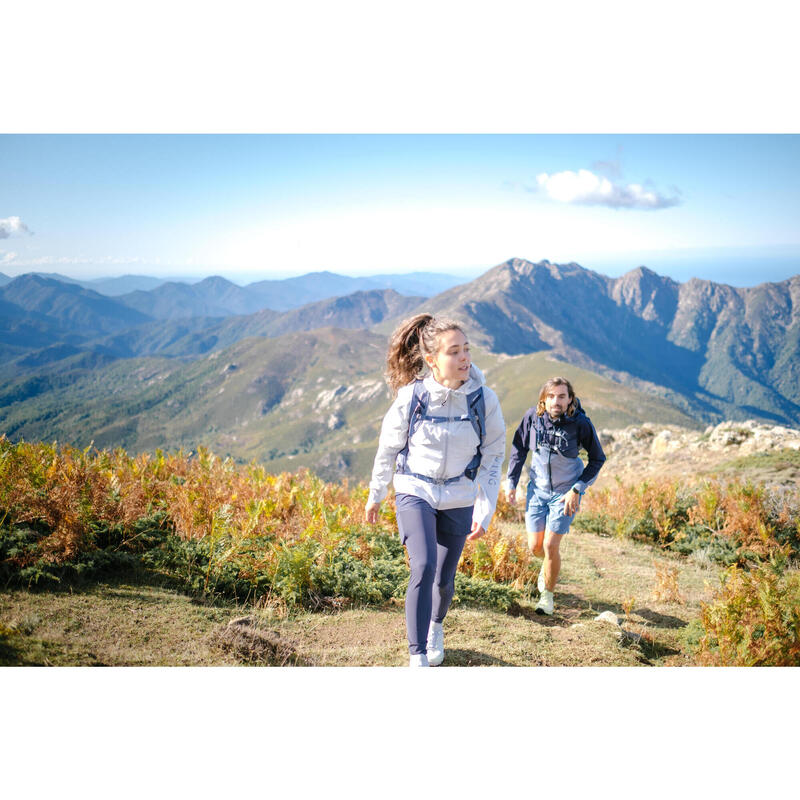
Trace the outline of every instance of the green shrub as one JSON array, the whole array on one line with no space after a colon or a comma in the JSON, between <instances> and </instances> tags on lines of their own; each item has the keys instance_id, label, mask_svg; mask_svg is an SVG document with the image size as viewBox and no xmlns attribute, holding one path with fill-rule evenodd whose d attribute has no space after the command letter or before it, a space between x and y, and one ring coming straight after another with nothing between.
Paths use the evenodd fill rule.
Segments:
<instances>
[{"instance_id":1,"label":"green shrub","mask_svg":"<svg viewBox=\"0 0 800 800\"><path fill-rule=\"evenodd\" d=\"M710 561L727 566L737 563L740 559L740 554L735 545L727 538L708 530L705 526L687 525L678 533L673 541L669 543L668 549L683 555L688 555L703 550Z\"/></svg>"},{"instance_id":2,"label":"green shrub","mask_svg":"<svg viewBox=\"0 0 800 800\"><path fill-rule=\"evenodd\" d=\"M214 596L224 596L240 600L251 596L255 587L251 582L240 577L240 565L233 561L215 561L213 557L215 544L210 539L184 540L173 534L166 534L158 546L152 548L139 556L141 562L145 567L155 570L176 580L187 593L197 596L207 595Z\"/></svg>"},{"instance_id":3,"label":"green shrub","mask_svg":"<svg viewBox=\"0 0 800 800\"><path fill-rule=\"evenodd\" d=\"M800 571L789 568L785 556L778 555L750 570L732 567L723 575L721 589L713 601L702 606L700 622L705 632L699 642L698 662L705 664L724 666L800 666Z\"/></svg>"},{"instance_id":4,"label":"green shrub","mask_svg":"<svg viewBox=\"0 0 800 800\"><path fill-rule=\"evenodd\" d=\"M138 559L130 553L111 550L89 550L81 552L68 562L57 562L41 557L38 547L40 541L49 534L31 526L0 527L0 582L6 585L20 585L29 588L52 588L62 584L78 584L119 573L136 569L139 565Z\"/></svg>"},{"instance_id":5,"label":"green shrub","mask_svg":"<svg viewBox=\"0 0 800 800\"><path fill-rule=\"evenodd\" d=\"M457 572L455 579L455 594L453 600L453 605L473 604L492 607L502 611L507 611L517 605L522 597L521 591L510 586L486 579L468 577Z\"/></svg>"},{"instance_id":6,"label":"green shrub","mask_svg":"<svg viewBox=\"0 0 800 800\"><path fill-rule=\"evenodd\" d=\"M0 434L0 580L34 587L58 586L140 566L168 576L190 594L252 601L267 595L284 600L290 606L315 606L323 598L345 598L358 603L379 603L404 596L409 578L405 552L395 532L396 521L391 497L377 526L365 526L362 519L367 487L325 483L307 471L271 475L255 462L243 468L200 447L195 455L155 453L129 457L124 450L102 451L23 442L15 444ZM509 608L520 594L508 585L523 586L535 580L536 566L525 546L492 528L480 542L468 542L458 570L458 602L486 603L496 608ZM497 516L521 520L520 511L501 504Z\"/></svg>"}]
</instances>

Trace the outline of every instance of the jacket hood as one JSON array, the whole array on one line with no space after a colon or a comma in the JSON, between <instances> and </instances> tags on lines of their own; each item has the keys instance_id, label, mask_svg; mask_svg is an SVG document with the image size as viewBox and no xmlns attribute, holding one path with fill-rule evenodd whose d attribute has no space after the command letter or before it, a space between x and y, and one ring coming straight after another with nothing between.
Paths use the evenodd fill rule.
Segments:
<instances>
[{"instance_id":1,"label":"jacket hood","mask_svg":"<svg viewBox=\"0 0 800 800\"><path fill-rule=\"evenodd\" d=\"M481 370L476 365L471 364L468 378L463 385L456 389L452 389L442 385L435 380L432 373L425 377L424 384L434 402L439 399L442 403L449 393L460 393L466 395L478 389L480 386L485 385L485 379Z\"/></svg>"}]
</instances>

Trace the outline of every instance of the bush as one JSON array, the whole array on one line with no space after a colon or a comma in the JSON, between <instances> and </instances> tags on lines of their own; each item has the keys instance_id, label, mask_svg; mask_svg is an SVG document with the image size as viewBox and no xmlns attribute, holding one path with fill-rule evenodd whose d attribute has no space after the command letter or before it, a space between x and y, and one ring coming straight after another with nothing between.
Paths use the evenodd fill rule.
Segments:
<instances>
[{"instance_id":1,"label":"bush","mask_svg":"<svg viewBox=\"0 0 800 800\"><path fill-rule=\"evenodd\" d=\"M110 550L95 550L78 553L71 561L55 562L41 555L39 548L41 542L48 534L28 526L0 528L0 582L6 585L20 585L30 588L52 588L62 583L75 584L134 569L139 565L138 559L130 553Z\"/></svg>"},{"instance_id":2,"label":"bush","mask_svg":"<svg viewBox=\"0 0 800 800\"><path fill-rule=\"evenodd\" d=\"M502 534L494 525L490 525L489 531L479 539L466 542L464 550L459 566L459 572L467 576L479 579L513 583L518 588L535 583L538 573L539 561L534 559L525 541L511 538Z\"/></svg>"},{"instance_id":3,"label":"bush","mask_svg":"<svg viewBox=\"0 0 800 800\"><path fill-rule=\"evenodd\" d=\"M702 526L694 525L688 525L676 535L675 540L669 544L669 549L683 555L689 555L696 552L704 552L707 558L711 561L725 566L729 566L739 561L740 555L738 549L730 539L715 533Z\"/></svg>"},{"instance_id":4,"label":"bush","mask_svg":"<svg viewBox=\"0 0 800 800\"><path fill-rule=\"evenodd\" d=\"M625 537L652 542L665 546L673 542L680 531L688 523L690 509L694 503L693 497L677 482L645 482L634 486L625 486L620 483L612 489L608 488L586 496L582 513L576 517L576 527L597 532L603 531Z\"/></svg>"},{"instance_id":5,"label":"bush","mask_svg":"<svg viewBox=\"0 0 800 800\"><path fill-rule=\"evenodd\" d=\"M27 443L13 444L0 435L0 578L33 586L103 575L140 564L169 576L191 594L256 600L267 595L282 598L288 605L314 607L328 598L375 604L404 596L409 578L405 552L397 536L393 498L384 503L380 524L369 527L362 522L367 487L325 483L307 471L271 475L255 463L242 467L200 448L196 455L155 453L129 457L123 450L103 451ZM527 547L492 528L481 540L467 543L458 571L458 602L484 603L506 609L519 597L519 590L535 581L536 571ZM522 519L520 510L505 506L501 499L498 515Z\"/></svg>"},{"instance_id":6,"label":"bush","mask_svg":"<svg viewBox=\"0 0 800 800\"><path fill-rule=\"evenodd\" d=\"M766 559L786 545L795 555L800 554L800 515L796 494L782 497L760 486L734 481L729 482L707 481L696 487L683 487L677 482L662 481L629 486L618 482L617 486L588 494L581 514L576 517L575 526L584 530L653 542L664 548L687 555L701 549L713 560L724 565Z\"/></svg>"},{"instance_id":7,"label":"bush","mask_svg":"<svg viewBox=\"0 0 800 800\"><path fill-rule=\"evenodd\" d=\"M726 666L800 666L800 572L796 569L788 569L785 557L778 555L750 570L734 567L729 568L723 576L721 589L713 602L702 606L700 621L704 631L698 645L698 661L703 664Z\"/></svg>"},{"instance_id":8,"label":"bush","mask_svg":"<svg viewBox=\"0 0 800 800\"><path fill-rule=\"evenodd\" d=\"M455 577L455 594L453 600L453 606L466 604L483 605L495 608L502 611L509 611L518 604L522 596L521 591L514 587L498 583L488 579L470 578L462 574L457 573Z\"/></svg>"}]
</instances>

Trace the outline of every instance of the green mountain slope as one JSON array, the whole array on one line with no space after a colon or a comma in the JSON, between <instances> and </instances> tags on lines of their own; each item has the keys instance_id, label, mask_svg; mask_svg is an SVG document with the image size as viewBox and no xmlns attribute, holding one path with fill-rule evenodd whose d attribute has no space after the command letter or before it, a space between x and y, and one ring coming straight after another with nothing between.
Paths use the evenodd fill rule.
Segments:
<instances>
[{"instance_id":1,"label":"green mountain slope","mask_svg":"<svg viewBox=\"0 0 800 800\"><path fill-rule=\"evenodd\" d=\"M60 377L49 384L42 379L26 393L32 378L18 380L7 389L0 412L0 428L14 440L57 440L78 446L123 447L133 452L205 446L243 461L258 459L274 472L306 466L327 477L351 476L360 480L368 478L383 416L392 400L383 378L386 337L365 331L328 328L271 338L251 338L189 363L163 358L130 359ZM565 372L575 381L583 403L597 426L621 426L655 418L691 426L689 419L667 403L613 383L606 378L553 361L547 352L508 358L477 350L474 355L475 363L487 372L487 382L499 395L510 436L545 378Z\"/></svg>"},{"instance_id":2,"label":"green mountain slope","mask_svg":"<svg viewBox=\"0 0 800 800\"><path fill-rule=\"evenodd\" d=\"M114 299L104 296L75 284L55 280L32 274L27 274L16 278L0 289L0 299L17 307L24 314L34 319L46 318L50 322L85 336L109 333L145 322L151 318L148 314L128 307Z\"/></svg>"}]
</instances>

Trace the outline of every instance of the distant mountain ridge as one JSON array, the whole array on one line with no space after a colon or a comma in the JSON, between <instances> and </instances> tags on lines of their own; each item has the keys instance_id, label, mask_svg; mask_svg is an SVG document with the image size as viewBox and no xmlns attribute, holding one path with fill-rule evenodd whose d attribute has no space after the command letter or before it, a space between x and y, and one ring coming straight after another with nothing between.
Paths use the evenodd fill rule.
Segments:
<instances>
[{"instance_id":1,"label":"distant mountain ridge","mask_svg":"<svg viewBox=\"0 0 800 800\"><path fill-rule=\"evenodd\" d=\"M148 321L151 317L116 301L75 284L67 283L33 274L27 274L16 278L0 288L0 300L16 308L16 314L48 319L71 331L108 333Z\"/></svg>"},{"instance_id":2,"label":"distant mountain ridge","mask_svg":"<svg viewBox=\"0 0 800 800\"><path fill-rule=\"evenodd\" d=\"M798 426L800 412L800 277L744 289L694 279L682 284L641 267L614 279L577 265L509 259L470 282L428 297L402 295L391 289L360 290L282 311L262 309L252 313L215 315L250 291L216 276L200 282L200 289L175 283L145 294L149 304L138 309L80 286L41 276L19 276L0 288L0 354L5 367L0 385L0 434L145 449L212 444L217 451L245 459L259 458L276 470L306 465L329 475L365 474L390 395L382 378L388 335L402 319L422 310L459 318L476 350L476 360L501 398L508 428L531 403L541 380L559 372L573 378L592 418L612 428L647 421L687 426L727 419L754 418ZM155 319L161 301L167 314L171 303L199 304L200 316ZM342 276L316 274L319 292L335 291ZM302 279L289 285L306 292Z\"/></svg>"},{"instance_id":3,"label":"distant mountain ridge","mask_svg":"<svg viewBox=\"0 0 800 800\"><path fill-rule=\"evenodd\" d=\"M754 408L775 421L800 421L800 276L748 288L736 288L694 278L683 285L641 266L616 279L604 276L572 263L560 265L512 258L472 281L428 300L424 307L462 319L476 341L494 352L512 355L548 349L564 360L640 388L660 392L699 418L753 413Z\"/></svg>"},{"instance_id":4,"label":"distant mountain ridge","mask_svg":"<svg viewBox=\"0 0 800 800\"><path fill-rule=\"evenodd\" d=\"M155 305L160 307L159 318L172 318L203 315L203 309L193 305L188 311L179 306L170 310L168 300L171 292L178 303L195 302L195 292L182 292L174 286L199 287L200 301L225 312L217 315L225 316L235 313L250 313L266 308L281 311L336 296L343 296L358 291L393 289L401 294L413 296L430 296L463 282L460 277L448 273L418 272L354 277L321 271L283 279L273 279L254 281L242 286L219 276L204 278L158 278L142 275L126 275L118 277L80 280L57 273L32 272L27 274L73 284L110 297L130 296L128 304L147 313L147 295L168 284L169 288L155 295ZM216 282L224 294L229 294L233 304L228 306L223 298L214 298L210 290ZM0 273L0 287L14 279ZM239 293L230 287L247 292Z\"/></svg>"},{"instance_id":5,"label":"distant mountain ridge","mask_svg":"<svg viewBox=\"0 0 800 800\"><path fill-rule=\"evenodd\" d=\"M422 301L422 297L408 297L391 290L373 290L324 300L282 313L265 309L252 314L221 317L201 316L161 320L145 316L88 290L37 276L21 276L8 293L19 305L6 301L0 289L0 355L6 359L8 372L45 367L64 371L75 368L78 362L87 364L99 358L102 364L116 359L152 355L191 358L229 346L246 337L275 337L283 334L332 326L344 329L368 329L388 317L402 316ZM109 314L114 321L113 327L106 324ZM81 324L72 326L69 321L77 318Z\"/></svg>"},{"instance_id":6,"label":"distant mountain ridge","mask_svg":"<svg viewBox=\"0 0 800 800\"><path fill-rule=\"evenodd\" d=\"M30 271L17 276L32 275L65 283L77 285L103 295L112 297L138 290L150 290L170 281L192 283L198 279L160 278L143 275L126 275L115 277L104 277L84 280L74 278L58 273L51 273L35 271ZM0 273L0 286L15 279Z\"/></svg>"},{"instance_id":7,"label":"distant mountain ridge","mask_svg":"<svg viewBox=\"0 0 800 800\"><path fill-rule=\"evenodd\" d=\"M196 316L228 316L254 313L261 310L284 311L331 298L390 288L401 294L426 297L458 283L459 278L437 273L425 273L354 278L329 272L318 272L280 280L265 280L254 282L242 287L220 276L213 276L193 284L168 282L150 291L137 291L118 297L120 302L160 319L173 319Z\"/></svg>"},{"instance_id":8,"label":"distant mountain ridge","mask_svg":"<svg viewBox=\"0 0 800 800\"><path fill-rule=\"evenodd\" d=\"M167 282L150 291L139 290L118 296L117 300L121 303L157 319L173 319L191 317L224 317L233 314L241 314L252 313L265 307L260 296L256 293L252 293L219 276L212 276L194 284Z\"/></svg>"},{"instance_id":9,"label":"distant mountain ridge","mask_svg":"<svg viewBox=\"0 0 800 800\"><path fill-rule=\"evenodd\" d=\"M254 337L273 338L284 334L330 327L345 329L368 329L387 318L401 316L417 305L423 298L403 296L392 290L373 290L324 300L282 313L266 309L251 314L230 316L223 319L204 317L153 322L100 340L96 343L108 352L125 358L143 355L195 356L227 347L245 338Z\"/></svg>"}]
</instances>

